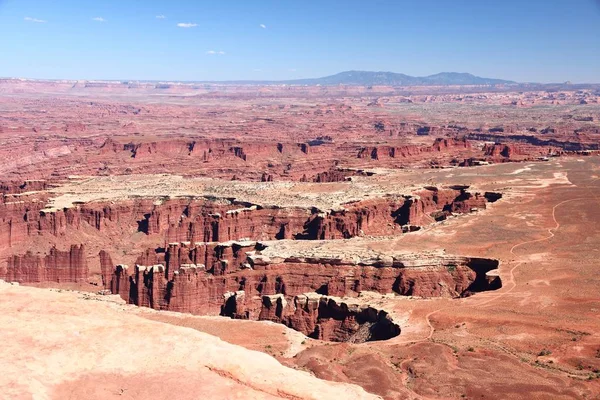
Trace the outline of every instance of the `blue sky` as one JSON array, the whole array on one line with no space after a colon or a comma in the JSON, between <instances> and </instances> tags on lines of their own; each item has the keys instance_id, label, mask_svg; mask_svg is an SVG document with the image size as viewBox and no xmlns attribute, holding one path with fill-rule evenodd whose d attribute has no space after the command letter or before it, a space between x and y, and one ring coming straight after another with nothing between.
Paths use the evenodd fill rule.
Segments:
<instances>
[{"instance_id":1,"label":"blue sky","mask_svg":"<svg viewBox=\"0 0 600 400\"><path fill-rule=\"evenodd\" d=\"M596 0L373 0L355 1L305 0L169 1L137 0L0 0L0 76L9 77L88 79L193 80L258 79L287 79L324 76L351 69L400 72L420 76L446 71L469 72L482 76L534 82L600 82L600 2Z\"/></svg>"}]
</instances>

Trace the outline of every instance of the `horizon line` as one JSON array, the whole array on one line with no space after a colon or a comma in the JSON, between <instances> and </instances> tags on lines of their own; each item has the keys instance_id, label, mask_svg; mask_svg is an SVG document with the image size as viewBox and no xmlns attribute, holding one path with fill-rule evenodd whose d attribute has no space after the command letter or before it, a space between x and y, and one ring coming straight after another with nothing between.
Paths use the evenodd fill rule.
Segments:
<instances>
[{"instance_id":1,"label":"horizon line","mask_svg":"<svg viewBox=\"0 0 600 400\"><path fill-rule=\"evenodd\" d=\"M327 86L410 86L486 86L505 85L509 86L530 85L598 85L600 82L577 82L575 83L568 79L563 81L545 82L523 81L525 82L513 81L508 79L483 77L467 72L463 72L445 71L429 75L418 76L414 76L396 72L380 70L381 71L359 70L347 70L336 73L317 77L285 79L239 79L205 80L165 79L120 79L116 78L112 79L94 78L44 78L16 76L0 76L1 80L49 81L84 82L107 82L130 83L136 82L151 83L210 84L240 84L273 85L295 85L314 86L318 85ZM377 85L340 83L333 84L305 83L296 83L300 81L316 80L327 78L349 72L374 73L388 73L392 74L405 75L410 78L428 78L443 74L451 74L470 75L474 78L505 81L507 82L491 83L451 84L415 84L397 85L375 84Z\"/></svg>"}]
</instances>

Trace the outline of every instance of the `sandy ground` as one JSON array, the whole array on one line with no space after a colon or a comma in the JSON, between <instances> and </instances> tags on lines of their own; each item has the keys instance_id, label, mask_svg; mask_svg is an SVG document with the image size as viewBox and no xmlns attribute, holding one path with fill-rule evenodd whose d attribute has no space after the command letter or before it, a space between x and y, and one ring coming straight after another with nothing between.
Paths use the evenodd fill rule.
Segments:
<instances>
[{"instance_id":1,"label":"sandy ground","mask_svg":"<svg viewBox=\"0 0 600 400\"><path fill-rule=\"evenodd\" d=\"M196 330L153 321L137 316L135 308L109 297L73 292L15 286L2 282L0 286L0 323L3 339L8 345L0 346L0 363L2 370L0 377L1 397L8 399L106 399L114 398L191 399L259 399L376 398L357 386L322 381L305 372L284 367L269 355L245 349Z\"/></svg>"}]
</instances>

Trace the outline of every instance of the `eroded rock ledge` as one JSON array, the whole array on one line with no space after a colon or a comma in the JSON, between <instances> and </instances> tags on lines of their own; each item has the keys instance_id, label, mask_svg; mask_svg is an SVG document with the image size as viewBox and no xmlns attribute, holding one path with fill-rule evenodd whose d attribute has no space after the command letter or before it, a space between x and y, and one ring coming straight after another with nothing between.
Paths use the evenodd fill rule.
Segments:
<instances>
[{"instance_id":1,"label":"eroded rock ledge","mask_svg":"<svg viewBox=\"0 0 600 400\"><path fill-rule=\"evenodd\" d=\"M368 245L369 237L393 236L412 231L454 215L483 209L501 197L500 193L470 191L468 185L432 186L393 186L384 180L327 184L269 183L251 185L207 179L186 179L170 176L126 177L92 178L45 190L4 194L0 202L1 246L24 249L33 237L41 236L50 243L79 241L82 233L101 239L103 245L98 246L102 280L104 287L132 304L163 310L281 322L312 337L340 341L365 341L393 337L400 332L384 311L333 300L331 296L353 298L365 291L406 296L457 298L500 287L500 279L486 274L499 266L496 260L446 255L442 252L424 253L376 252ZM49 254L13 254L5 266L0 266L0 278L26 283L58 282L86 282L90 273L84 248L77 245L66 251L53 247ZM127 252L138 257L131 267L113 262L112 256ZM138 247L135 239L122 246L117 241L134 236L148 241Z\"/></svg>"},{"instance_id":2,"label":"eroded rock ledge","mask_svg":"<svg viewBox=\"0 0 600 400\"><path fill-rule=\"evenodd\" d=\"M377 197L357 200L346 194L345 202L334 201L335 208L324 210L311 206L286 206L262 205L214 195L222 189L205 189L204 197L155 197L115 197L115 201L101 200L90 197L89 202L74 200L86 197L80 193L74 199L69 193L62 201L64 208L47 207L57 200L48 201L49 192L34 192L6 194L0 197L0 250L8 250L13 247L27 248L27 243L42 235L48 242L60 245L81 243L80 232L88 230L106 242L115 243L112 232L122 232L121 239L136 232L143 233L157 243L182 242L206 242L205 250L197 250L208 255L200 263L207 264L217 243L245 238L256 240L323 240L344 239L362 236L391 236L418 230L424 226L451 216L486 208L488 203L498 201L502 194L470 192L465 184L442 188L424 187L409 194L387 194L382 190ZM42 262L28 254L12 253L10 261L0 267L0 278L22 282L80 282L88 279L88 268L80 262L60 263L61 272L51 271L55 264ZM149 261L143 260L137 264L150 266ZM90 189L96 197L98 188L94 186ZM53 253L38 258L56 257ZM268 189L272 197L274 188ZM344 190L353 187L345 185Z\"/></svg>"},{"instance_id":3,"label":"eroded rock ledge","mask_svg":"<svg viewBox=\"0 0 600 400\"><path fill-rule=\"evenodd\" d=\"M317 251L307 254L284 246L294 241L255 242L251 240L221 243L171 243L164 252L148 252L139 258L140 264L130 267L123 265L114 266L108 253L102 253L104 282L107 288L130 303L155 309L206 315L224 315L236 318L277 321L283 323L312 337L338 341L346 340L365 341L392 337L398 334L386 314L379 310L351 306L331 300L329 296L356 297L363 291L425 297L464 297L480 291L493 290L501 287L500 277L488 273L498 268L498 260L446 255L443 251L424 253L380 253L366 249L342 256ZM280 248L283 255L274 256Z\"/></svg>"},{"instance_id":4,"label":"eroded rock ledge","mask_svg":"<svg viewBox=\"0 0 600 400\"><path fill-rule=\"evenodd\" d=\"M263 303L259 317L260 320L268 320L281 323L312 338L328 341L358 343L390 339L399 335L401 331L400 326L396 324L387 312L368 305L353 303L314 293L308 293L294 297L293 302L287 302L283 294L263 296ZM229 315L235 318L238 314ZM225 309L223 314L227 316Z\"/></svg>"},{"instance_id":5,"label":"eroded rock ledge","mask_svg":"<svg viewBox=\"0 0 600 400\"><path fill-rule=\"evenodd\" d=\"M0 276L5 279L11 282L39 283L50 282L62 283L67 282L83 282L87 280L89 275L89 270L84 245L72 245L69 251L61 251L51 247L49 254L43 255L34 253L29 251L23 255L14 255L8 259L6 268L0 268Z\"/></svg>"}]
</instances>

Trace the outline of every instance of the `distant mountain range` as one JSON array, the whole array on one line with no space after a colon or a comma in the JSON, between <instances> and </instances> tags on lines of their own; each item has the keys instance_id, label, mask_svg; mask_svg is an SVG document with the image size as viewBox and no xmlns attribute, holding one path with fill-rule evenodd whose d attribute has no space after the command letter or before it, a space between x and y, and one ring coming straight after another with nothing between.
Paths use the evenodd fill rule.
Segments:
<instances>
[{"instance_id":1,"label":"distant mountain range","mask_svg":"<svg viewBox=\"0 0 600 400\"><path fill-rule=\"evenodd\" d=\"M380 71L345 71L333 75L317 78L286 80L239 80L217 81L149 81L143 80L119 81L123 84L129 84L150 83L157 82L165 88L175 83L192 84L225 84L248 85L306 85L311 86L318 85L329 86L340 85L363 86L431 86L470 85L520 85L514 81L491 78L478 77L469 73L445 72L423 77L417 77L399 73ZM87 82L88 86L101 84L116 81L106 80L85 80L76 82ZM35 81L58 81L45 79L31 79ZM24 78L3 78L7 79L28 80Z\"/></svg>"},{"instance_id":2,"label":"distant mountain range","mask_svg":"<svg viewBox=\"0 0 600 400\"><path fill-rule=\"evenodd\" d=\"M420 86L443 85L484 85L507 84L515 84L516 82L507 80L479 77L468 73L444 72L433 75L422 77L417 77L406 75L401 73L387 72L361 71L346 71L333 75L319 78L282 81L281 83L292 84L321 85L350 85L371 86L375 85L396 86Z\"/></svg>"},{"instance_id":3,"label":"distant mountain range","mask_svg":"<svg viewBox=\"0 0 600 400\"><path fill-rule=\"evenodd\" d=\"M277 81L241 81L213 82L214 83L251 84L271 84L310 85L322 85L326 86L339 85L372 86L380 85L387 86L424 86L471 85L486 85L509 84L517 84L517 82L507 80L479 77L468 73L444 72L433 75L422 77L415 77L400 73L389 72L359 71L345 71L334 75L318 78L301 79Z\"/></svg>"}]
</instances>

